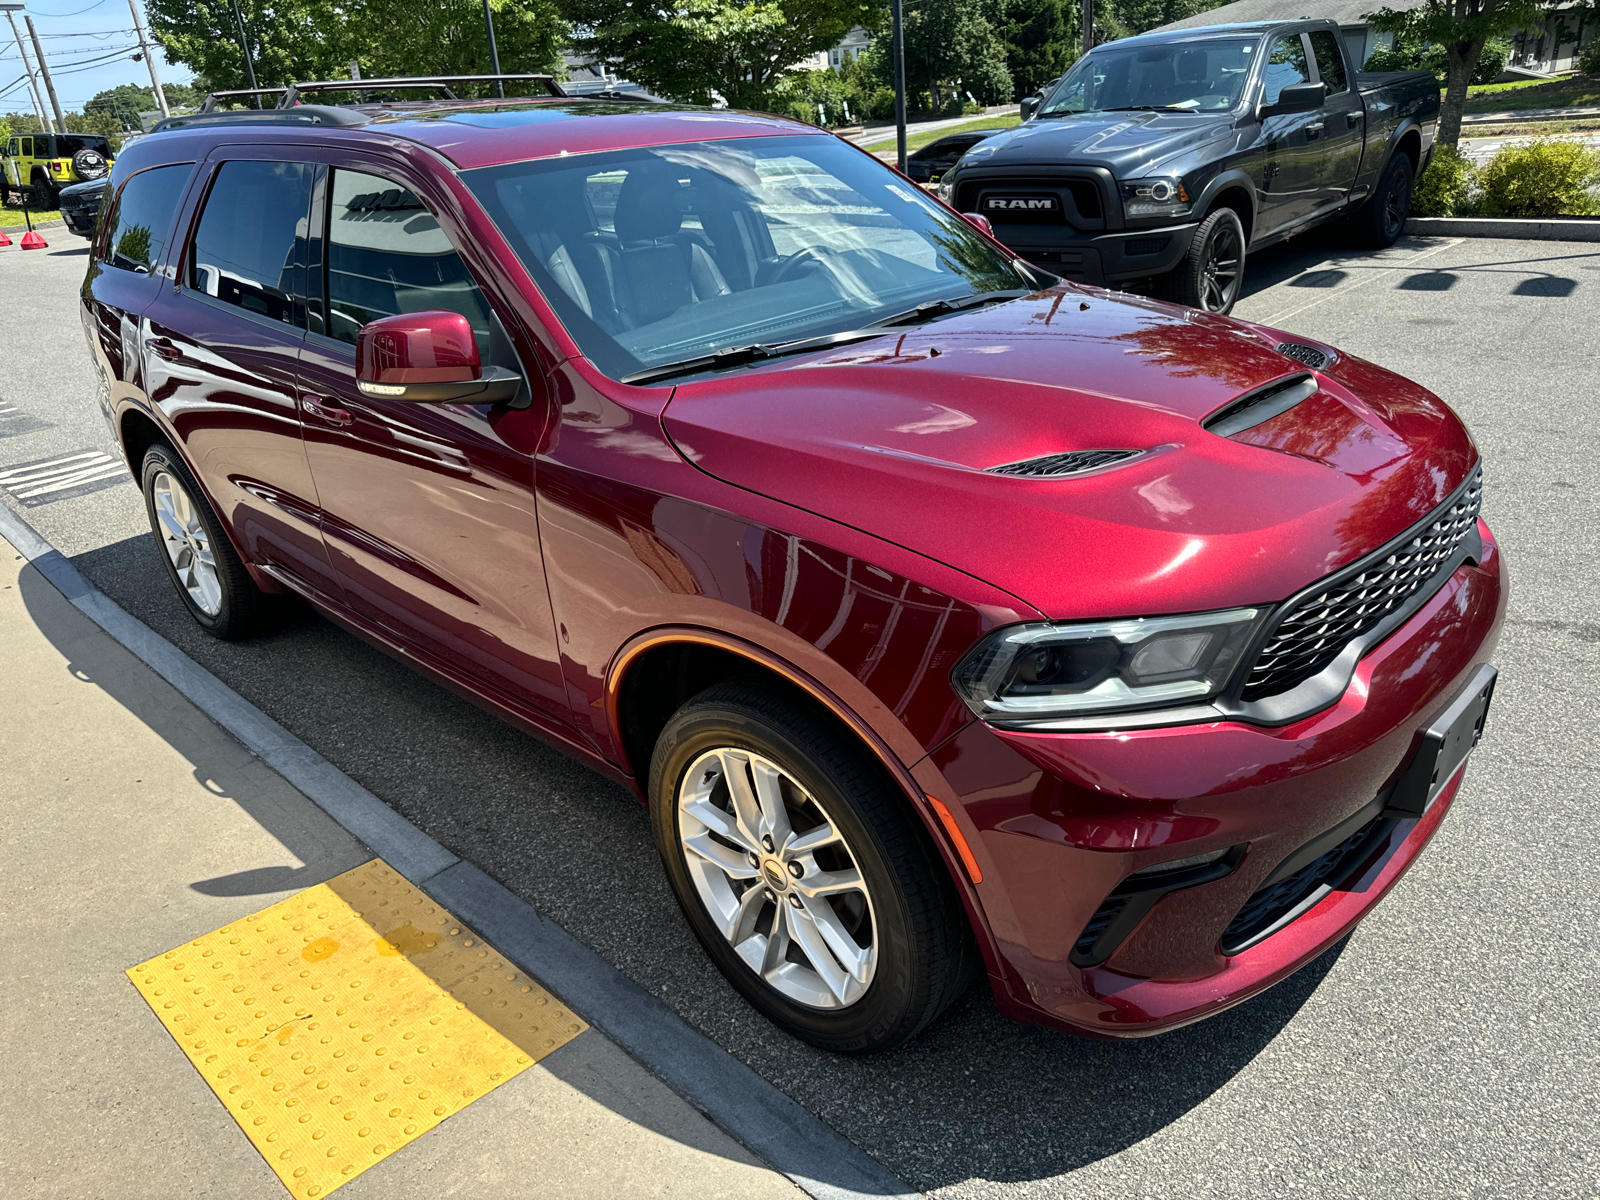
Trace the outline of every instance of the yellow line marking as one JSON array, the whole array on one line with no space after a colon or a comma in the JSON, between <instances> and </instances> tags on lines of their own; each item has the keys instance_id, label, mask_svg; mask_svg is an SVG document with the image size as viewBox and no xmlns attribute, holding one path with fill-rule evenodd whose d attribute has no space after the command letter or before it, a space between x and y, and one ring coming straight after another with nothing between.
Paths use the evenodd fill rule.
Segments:
<instances>
[{"instance_id":1,"label":"yellow line marking","mask_svg":"<svg viewBox=\"0 0 1600 1200\"><path fill-rule=\"evenodd\" d=\"M587 1026L380 859L373 861L127 971L127 975L273 1170L295 1197L322 1197L581 1033Z\"/></svg>"}]
</instances>

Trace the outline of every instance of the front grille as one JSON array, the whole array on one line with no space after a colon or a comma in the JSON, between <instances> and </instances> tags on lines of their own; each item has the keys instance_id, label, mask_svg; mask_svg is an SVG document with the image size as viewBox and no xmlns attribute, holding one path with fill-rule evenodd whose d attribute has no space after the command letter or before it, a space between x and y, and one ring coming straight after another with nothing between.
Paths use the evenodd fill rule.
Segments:
<instances>
[{"instance_id":1,"label":"front grille","mask_svg":"<svg viewBox=\"0 0 1600 1200\"><path fill-rule=\"evenodd\" d=\"M1328 355L1315 347L1293 342L1283 342L1274 347L1278 352L1294 359L1315 370L1320 370L1326 367L1330 360Z\"/></svg>"},{"instance_id":2,"label":"front grille","mask_svg":"<svg viewBox=\"0 0 1600 1200\"><path fill-rule=\"evenodd\" d=\"M1420 602L1443 581L1439 570L1454 557L1475 527L1481 504L1481 468L1475 466L1465 487L1421 523L1399 549L1381 550L1335 576L1335 584L1300 601L1279 621L1250 671L1240 698L1248 702L1280 694L1319 674L1350 642L1377 627L1387 616L1413 601Z\"/></svg>"},{"instance_id":3,"label":"front grille","mask_svg":"<svg viewBox=\"0 0 1600 1200\"><path fill-rule=\"evenodd\" d=\"M979 193L1003 192L1008 194L1037 195L1053 190L1067 192L1080 217L1097 221L1103 218L1103 206L1099 187L1093 179L1075 178L1032 177L1018 180L990 178L978 178L966 180L959 185L956 208L961 211L977 211ZM999 217L985 213L993 219L1004 221L1013 219L1010 215ZM1061 214L1052 214L1052 219L1059 220Z\"/></svg>"},{"instance_id":4,"label":"front grille","mask_svg":"<svg viewBox=\"0 0 1600 1200\"><path fill-rule=\"evenodd\" d=\"M1380 815L1367 822L1333 848L1287 877L1264 886L1252 895L1224 932L1218 946L1224 954L1233 955L1266 938L1348 881L1352 873L1363 864L1382 829L1394 824L1393 820Z\"/></svg>"},{"instance_id":5,"label":"front grille","mask_svg":"<svg viewBox=\"0 0 1600 1200\"><path fill-rule=\"evenodd\" d=\"M1024 477L1054 477L1080 473L1137 456L1143 452L1135 450L1084 450L1054 454L989 468L989 472Z\"/></svg>"}]
</instances>

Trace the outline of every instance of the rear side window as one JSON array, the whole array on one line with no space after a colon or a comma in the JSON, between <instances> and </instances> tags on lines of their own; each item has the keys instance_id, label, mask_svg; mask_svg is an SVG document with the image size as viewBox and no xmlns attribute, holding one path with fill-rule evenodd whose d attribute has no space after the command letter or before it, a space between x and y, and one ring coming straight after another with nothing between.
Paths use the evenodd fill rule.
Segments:
<instances>
[{"instance_id":1,"label":"rear side window","mask_svg":"<svg viewBox=\"0 0 1600 1200\"><path fill-rule=\"evenodd\" d=\"M188 255L188 286L220 300L274 320L292 323L297 319L293 298L297 291L297 271L305 247L313 170L308 164L259 161L233 161L222 164L207 200Z\"/></svg>"},{"instance_id":2,"label":"rear side window","mask_svg":"<svg viewBox=\"0 0 1600 1200\"><path fill-rule=\"evenodd\" d=\"M132 176L122 188L110 220L103 261L113 267L143 273L151 272L160 259L172 226L176 209L192 170L192 163L147 169Z\"/></svg>"},{"instance_id":3,"label":"rear side window","mask_svg":"<svg viewBox=\"0 0 1600 1200\"><path fill-rule=\"evenodd\" d=\"M386 316L436 309L461 313L471 324L484 360L489 361L490 309L435 218L413 193L379 177L341 169L332 173L327 242L328 335L354 345L361 325Z\"/></svg>"},{"instance_id":4,"label":"rear side window","mask_svg":"<svg viewBox=\"0 0 1600 1200\"><path fill-rule=\"evenodd\" d=\"M1299 35L1275 39L1264 73L1264 85L1262 104L1269 105L1277 103L1284 87L1310 82L1310 73L1302 41Z\"/></svg>"},{"instance_id":5,"label":"rear side window","mask_svg":"<svg viewBox=\"0 0 1600 1200\"><path fill-rule=\"evenodd\" d=\"M21 152L22 156L32 156L33 139L24 137L21 141L22 148Z\"/></svg>"},{"instance_id":6,"label":"rear side window","mask_svg":"<svg viewBox=\"0 0 1600 1200\"><path fill-rule=\"evenodd\" d=\"M1326 91L1330 95L1346 91L1346 82L1342 57L1334 35L1331 31L1319 30L1309 34L1315 60L1321 80L1326 86Z\"/></svg>"}]
</instances>

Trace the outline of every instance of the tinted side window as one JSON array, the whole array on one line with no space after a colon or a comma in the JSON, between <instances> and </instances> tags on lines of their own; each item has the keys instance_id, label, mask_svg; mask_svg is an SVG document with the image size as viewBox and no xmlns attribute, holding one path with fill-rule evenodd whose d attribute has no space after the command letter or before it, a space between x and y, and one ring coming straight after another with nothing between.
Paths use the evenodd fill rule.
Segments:
<instances>
[{"instance_id":1,"label":"tinted side window","mask_svg":"<svg viewBox=\"0 0 1600 1200\"><path fill-rule=\"evenodd\" d=\"M1264 75L1263 104L1269 105L1277 102L1283 88L1294 84L1310 82L1310 73L1302 41L1299 34L1274 40Z\"/></svg>"},{"instance_id":2,"label":"tinted side window","mask_svg":"<svg viewBox=\"0 0 1600 1200\"><path fill-rule=\"evenodd\" d=\"M32 156L32 149L33 139L24 137L21 141L22 148L21 153L24 156Z\"/></svg>"},{"instance_id":3,"label":"tinted side window","mask_svg":"<svg viewBox=\"0 0 1600 1200\"><path fill-rule=\"evenodd\" d=\"M1346 83L1343 62L1334 34L1324 29L1310 33L1311 44L1320 77L1329 95L1343 92L1346 88Z\"/></svg>"},{"instance_id":4,"label":"tinted side window","mask_svg":"<svg viewBox=\"0 0 1600 1200\"><path fill-rule=\"evenodd\" d=\"M285 322L295 322L296 269L304 253L313 169L307 164L233 160L222 165L213 184L190 249L187 284L194 289L252 312Z\"/></svg>"},{"instance_id":5,"label":"tinted side window","mask_svg":"<svg viewBox=\"0 0 1600 1200\"><path fill-rule=\"evenodd\" d=\"M489 307L434 217L414 194L382 178L346 170L335 170L331 181L327 244L328 335L353 344L361 326L381 317L433 309L452 311L468 317L484 361L489 361Z\"/></svg>"},{"instance_id":6,"label":"tinted side window","mask_svg":"<svg viewBox=\"0 0 1600 1200\"><path fill-rule=\"evenodd\" d=\"M159 261L173 223L175 212L192 170L192 163L147 169L131 177L121 190L110 223L104 258L107 265L143 273L151 271Z\"/></svg>"}]
</instances>

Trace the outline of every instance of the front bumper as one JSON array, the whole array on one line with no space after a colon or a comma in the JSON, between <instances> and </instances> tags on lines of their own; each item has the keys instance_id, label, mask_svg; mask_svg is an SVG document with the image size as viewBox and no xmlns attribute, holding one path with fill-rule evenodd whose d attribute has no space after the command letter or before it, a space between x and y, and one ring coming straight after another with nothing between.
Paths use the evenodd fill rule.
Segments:
<instances>
[{"instance_id":1,"label":"front bumper","mask_svg":"<svg viewBox=\"0 0 1600 1200\"><path fill-rule=\"evenodd\" d=\"M1188 253L1198 222L1156 228L1094 233L1079 231L1067 224L995 225L998 239L1029 262L1066 279L1101 286L1164 274L1178 265Z\"/></svg>"},{"instance_id":2,"label":"front bumper","mask_svg":"<svg viewBox=\"0 0 1600 1200\"><path fill-rule=\"evenodd\" d=\"M1422 817L1386 822L1329 894L1270 935L1228 956L1218 943L1282 862L1368 808L1403 772L1415 753L1420 732L1493 654L1508 600L1497 546L1481 521L1484 550L1479 563L1462 565L1417 613L1363 659L1344 695L1333 706L1289 725L1272 729L1233 721L1112 733L1016 733L974 722L938 748L914 770L925 792L957 799L984 878L977 888L995 952L990 973L1000 1008L1016 1018L1097 1037L1138 1037L1180 1027L1253 996L1318 956L1374 907L1429 841L1455 797L1459 775ZM1222 848L1235 848L1225 875L1160 897L1102 963L1075 966L1074 951L1109 896L1136 870Z\"/></svg>"},{"instance_id":3,"label":"front bumper","mask_svg":"<svg viewBox=\"0 0 1600 1200\"><path fill-rule=\"evenodd\" d=\"M83 205L69 208L64 205L60 210L60 215L70 231L79 236L87 238L92 236L99 208L99 199L98 198L90 205Z\"/></svg>"}]
</instances>

